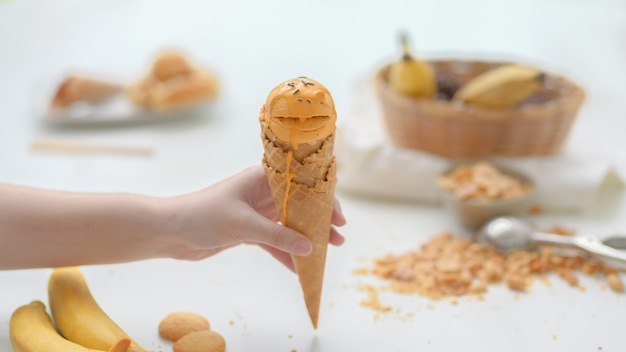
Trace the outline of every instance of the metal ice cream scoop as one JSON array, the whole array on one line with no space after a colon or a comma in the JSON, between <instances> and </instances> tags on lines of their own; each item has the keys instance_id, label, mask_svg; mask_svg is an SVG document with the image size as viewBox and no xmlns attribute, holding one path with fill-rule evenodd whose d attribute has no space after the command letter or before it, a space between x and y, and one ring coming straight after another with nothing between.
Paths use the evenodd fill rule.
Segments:
<instances>
[{"instance_id":1,"label":"metal ice cream scoop","mask_svg":"<svg viewBox=\"0 0 626 352\"><path fill-rule=\"evenodd\" d=\"M479 235L482 240L490 244L503 251L508 251L527 248L536 245L548 245L561 247L578 249L589 255L601 260L608 264L621 267L626 269L626 251L620 249L626 247L626 237L614 237L602 241L597 237L592 235L580 236L566 236L534 231L527 224L521 220L513 217L498 217L487 222L479 231ZM612 247L606 244L612 244L623 245L624 247L619 248Z\"/></svg>"}]
</instances>

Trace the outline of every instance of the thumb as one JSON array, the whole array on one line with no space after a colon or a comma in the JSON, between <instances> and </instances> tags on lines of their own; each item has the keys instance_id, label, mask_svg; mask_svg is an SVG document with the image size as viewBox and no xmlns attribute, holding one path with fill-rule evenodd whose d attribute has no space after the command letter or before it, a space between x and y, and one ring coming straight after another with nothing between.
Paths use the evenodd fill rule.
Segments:
<instances>
[{"instance_id":1,"label":"thumb","mask_svg":"<svg viewBox=\"0 0 626 352\"><path fill-rule=\"evenodd\" d=\"M312 243L306 236L294 230L263 217L259 217L260 219L254 223L248 231L244 234L245 240L265 244L289 253L300 256L305 256L310 254L312 250Z\"/></svg>"}]
</instances>

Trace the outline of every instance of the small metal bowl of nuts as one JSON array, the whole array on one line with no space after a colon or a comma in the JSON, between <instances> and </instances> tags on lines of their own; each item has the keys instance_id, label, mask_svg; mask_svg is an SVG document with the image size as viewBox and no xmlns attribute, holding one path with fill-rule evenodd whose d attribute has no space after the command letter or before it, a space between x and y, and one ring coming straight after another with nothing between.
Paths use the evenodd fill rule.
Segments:
<instances>
[{"instance_id":1,"label":"small metal bowl of nuts","mask_svg":"<svg viewBox=\"0 0 626 352\"><path fill-rule=\"evenodd\" d=\"M458 163L441 175L438 180L438 186L441 190L443 207L464 227L470 230L477 230L489 220L499 216L515 216L522 217L528 212L534 188L534 184L530 178L520 172L500 166L488 161L473 161L475 162Z\"/></svg>"}]
</instances>

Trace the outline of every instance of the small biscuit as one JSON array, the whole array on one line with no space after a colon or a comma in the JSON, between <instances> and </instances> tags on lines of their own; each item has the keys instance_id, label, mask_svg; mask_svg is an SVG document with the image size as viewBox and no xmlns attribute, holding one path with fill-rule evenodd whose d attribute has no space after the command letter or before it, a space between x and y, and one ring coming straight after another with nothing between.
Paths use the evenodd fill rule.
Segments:
<instances>
[{"instance_id":1,"label":"small biscuit","mask_svg":"<svg viewBox=\"0 0 626 352\"><path fill-rule=\"evenodd\" d=\"M171 341L177 341L182 337L190 333L210 329L210 324L208 320L202 316L195 313L187 312L175 312L166 316L161 322L158 327L158 329L160 336Z\"/></svg>"},{"instance_id":2,"label":"small biscuit","mask_svg":"<svg viewBox=\"0 0 626 352\"><path fill-rule=\"evenodd\" d=\"M176 342L173 346L173 352L224 352L226 348L226 343L223 337L219 333L209 330L205 330L203 331L197 331L186 335Z\"/></svg>"}]
</instances>

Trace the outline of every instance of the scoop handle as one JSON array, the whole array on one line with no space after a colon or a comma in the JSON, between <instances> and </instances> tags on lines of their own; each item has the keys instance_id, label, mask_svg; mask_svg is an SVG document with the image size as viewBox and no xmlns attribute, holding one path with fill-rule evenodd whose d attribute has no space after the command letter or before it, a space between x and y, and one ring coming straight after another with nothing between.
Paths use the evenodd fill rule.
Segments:
<instances>
[{"instance_id":1,"label":"scoop handle","mask_svg":"<svg viewBox=\"0 0 626 352\"><path fill-rule=\"evenodd\" d=\"M608 264L622 268L626 268L626 251L616 249L604 244L595 236L578 236L573 238L577 246L591 255L603 261Z\"/></svg>"},{"instance_id":2,"label":"scoop handle","mask_svg":"<svg viewBox=\"0 0 626 352\"><path fill-rule=\"evenodd\" d=\"M591 256L603 261L608 264L622 268L626 268L626 251L613 248L602 243L600 239L595 236L590 235L584 236L565 236L547 233L537 232L533 232L532 239L534 244L558 246L561 247L575 248L581 250Z\"/></svg>"},{"instance_id":3,"label":"scoop handle","mask_svg":"<svg viewBox=\"0 0 626 352\"><path fill-rule=\"evenodd\" d=\"M557 235L555 234L540 232L532 232L531 239L534 244L543 245L547 245L563 247L576 248L581 248L576 242L574 237L570 236Z\"/></svg>"}]
</instances>

